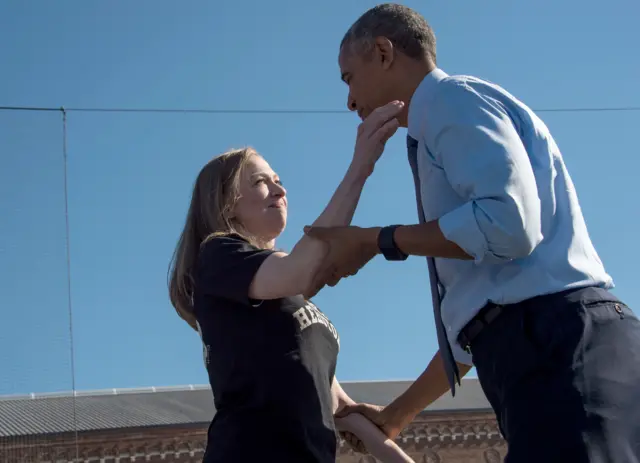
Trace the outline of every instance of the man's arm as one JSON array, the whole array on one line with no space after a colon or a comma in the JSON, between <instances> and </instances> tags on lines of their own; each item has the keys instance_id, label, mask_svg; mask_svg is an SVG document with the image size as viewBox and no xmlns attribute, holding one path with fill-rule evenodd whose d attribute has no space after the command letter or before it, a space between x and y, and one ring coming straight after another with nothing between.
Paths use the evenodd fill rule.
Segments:
<instances>
[{"instance_id":1,"label":"man's arm","mask_svg":"<svg viewBox=\"0 0 640 463\"><path fill-rule=\"evenodd\" d=\"M447 239L444 235L437 220L422 224L403 226L396 229L394 233L394 239L398 247L405 253L409 255L448 258L469 260L473 258L454 242Z\"/></svg>"},{"instance_id":2,"label":"man's arm","mask_svg":"<svg viewBox=\"0 0 640 463\"><path fill-rule=\"evenodd\" d=\"M458 82L447 82L432 100L425 118L423 137L437 164L443 169L449 184L467 202L439 218L437 231L434 224L424 224L419 229L436 241L440 232L447 241L455 243L478 263L482 261L498 263L528 256L542 240L541 221L541 206L531 161L514 124L504 107L492 98ZM406 231L397 238L410 248L415 247L414 239L417 232ZM425 249L416 249L419 255L428 255ZM447 257L437 253L433 257Z\"/></svg>"},{"instance_id":3,"label":"man's arm","mask_svg":"<svg viewBox=\"0 0 640 463\"><path fill-rule=\"evenodd\" d=\"M428 406L447 392L450 388L444 368L443 360L438 350L424 371L417 379L406 391L385 407L382 412L382 418L389 428L395 430L399 433L403 429L421 412ZM464 377L470 370L471 366L459 363L457 363L460 374L460 378Z\"/></svg>"},{"instance_id":4,"label":"man's arm","mask_svg":"<svg viewBox=\"0 0 640 463\"><path fill-rule=\"evenodd\" d=\"M433 155L437 164L443 169L450 185L466 202L435 221L398 228L394 235L397 246L408 255L463 259L496 263L527 257L542 239L541 224L541 207L534 173L528 154L510 117L501 105L492 99L456 82L450 82L431 100L421 136Z\"/></svg>"},{"instance_id":5,"label":"man's arm","mask_svg":"<svg viewBox=\"0 0 640 463\"><path fill-rule=\"evenodd\" d=\"M398 227L393 235L398 248L408 255L461 259L472 259L476 262L499 263L526 257L531 254L542 239L541 206L531 161L513 123L501 105L467 87L454 82L440 84L446 86L436 97L430 100L422 137L439 167L443 169L450 185L465 202L437 220L422 224ZM325 284L335 285L344 276L353 275L379 251L377 244L380 228L337 227L331 228L311 227L304 230L308 235L328 243L330 250L307 295L314 295Z\"/></svg>"},{"instance_id":6,"label":"man's arm","mask_svg":"<svg viewBox=\"0 0 640 463\"><path fill-rule=\"evenodd\" d=\"M363 445L359 448L371 454L379 460L386 463L413 463L414 461L391 439L386 436L381 429L369 420L360 414L355 413L344 417L336 418L336 426L339 432L345 437L345 434L355 436L355 439L349 439L350 441L357 440ZM355 403L342 388L335 376L332 385L332 394L334 402L333 407L335 413L346 407L355 405Z\"/></svg>"},{"instance_id":7,"label":"man's arm","mask_svg":"<svg viewBox=\"0 0 640 463\"><path fill-rule=\"evenodd\" d=\"M362 415L378 426L390 439L395 439L400 433L419 413L449 390L449 386L444 369L443 363L439 350L422 374L406 391L385 407L365 403L355 404L348 404L340 408L336 413L337 418L342 418L357 414ZM460 378L464 377L470 370L470 366L458 363ZM362 443L355 439L351 443L357 450L362 451Z\"/></svg>"},{"instance_id":8,"label":"man's arm","mask_svg":"<svg viewBox=\"0 0 640 463\"><path fill-rule=\"evenodd\" d=\"M398 227L393 235L397 245L407 255L462 259L497 263L529 256L542 239L541 222L541 205L531 162L515 127L504 108L493 100L455 82L440 84L446 86L430 101L421 136L433 155L438 166L442 168L450 185L466 202L438 219L427 223ZM369 230L364 239L371 245L377 242L378 227Z\"/></svg>"}]
</instances>

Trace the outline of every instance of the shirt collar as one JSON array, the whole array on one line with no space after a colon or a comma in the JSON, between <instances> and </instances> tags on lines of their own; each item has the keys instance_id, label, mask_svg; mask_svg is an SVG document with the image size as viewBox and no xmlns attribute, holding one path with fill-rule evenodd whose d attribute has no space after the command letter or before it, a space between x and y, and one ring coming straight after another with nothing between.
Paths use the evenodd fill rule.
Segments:
<instances>
[{"instance_id":1,"label":"shirt collar","mask_svg":"<svg viewBox=\"0 0 640 463\"><path fill-rule=\"evenodd\" d=\"M435 90L437 83L448 77L448 74L439 68L435 68L425 76L414 92L409 103L408 118L408 134L413 138L420 138L420 130L424 116L424 104L431 96Z\"/></svg>"}]
</instances>

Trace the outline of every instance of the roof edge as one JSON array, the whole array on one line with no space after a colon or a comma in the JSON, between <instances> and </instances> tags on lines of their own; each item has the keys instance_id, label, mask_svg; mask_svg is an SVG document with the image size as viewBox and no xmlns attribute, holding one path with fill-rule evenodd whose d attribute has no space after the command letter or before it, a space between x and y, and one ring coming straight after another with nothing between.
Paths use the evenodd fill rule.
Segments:
<instances>
[{"instance_id":1,"label":"roof edge","mask_svg":"<svg viewBox=\"0 0 640 463\"><path fill-rule=\"evenodd\" d=\"M97 396L134 394L148 393L181 391L209 390L211 385L205 384L195 385L191 384L189 385L167 386L134 387L132 388L117 388L92 390L48 392L40 393L16 394L0 395L0 400L15 400L57 398Z\"/></svg>"},{"instance_id":2,"label":"roof edge","mask_svg":"<svg viewBox=\"0 0 640 463\"><path fill-rule=\"evenodd\" d=\"M210 390L210 384L190 384L188 385L135 387L127 388L114 388L90 390L85 390L65 391L0 395L0 401L7 400L32 400L52 398L81 397L135 394L165 392L177 392L201 390ZM405 383L410 384L416 380L413 379L393 379L389 380L362 380L340 381L342 385L373 384L396 383ZM477 381L477 378L463 378L460 383L473 381Z\"/></svg>"}]
</instances>

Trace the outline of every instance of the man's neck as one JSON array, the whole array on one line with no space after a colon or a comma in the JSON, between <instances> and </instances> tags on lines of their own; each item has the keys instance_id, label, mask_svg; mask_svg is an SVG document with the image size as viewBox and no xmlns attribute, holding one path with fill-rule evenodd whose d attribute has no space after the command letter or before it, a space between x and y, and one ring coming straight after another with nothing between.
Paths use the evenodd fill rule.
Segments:
<instances>
[{"instance_id":1,"label":"man's neck","mask_svg":"<svg viewBox=\"0 0 640 463\"><path fill-rule=\"evenodd\" d=\"M406 104L400 119L400 125L406 128L408 125L408 112L411 101L416 90L428 74L432 72L437 67L427 60L422 61L412 60L406 65L406 79L404 82L404 89L402 99Z\"/></svg>"}]
</instances>

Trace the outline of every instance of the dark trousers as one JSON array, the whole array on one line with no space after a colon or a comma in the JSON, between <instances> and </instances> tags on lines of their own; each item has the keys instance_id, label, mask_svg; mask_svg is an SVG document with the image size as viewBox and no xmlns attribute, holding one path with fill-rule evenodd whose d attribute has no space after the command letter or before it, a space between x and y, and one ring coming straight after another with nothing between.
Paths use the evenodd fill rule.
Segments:
<instances>
[{"instance_id":1,"label":"dark trousers","mask_svg":"<svg viewBox=\"0 0 640 463\"><path fill-rule=\"evenodd\" d=\"M640 322L630 309L609 292L598 288L585 288L531 299L504 307L502 313L477 336L470 346L481 385L496 414L501 431L508 444L507 463L544 462L580 463L585 462L640 463Z\"/></svg>"}]
</instances>

